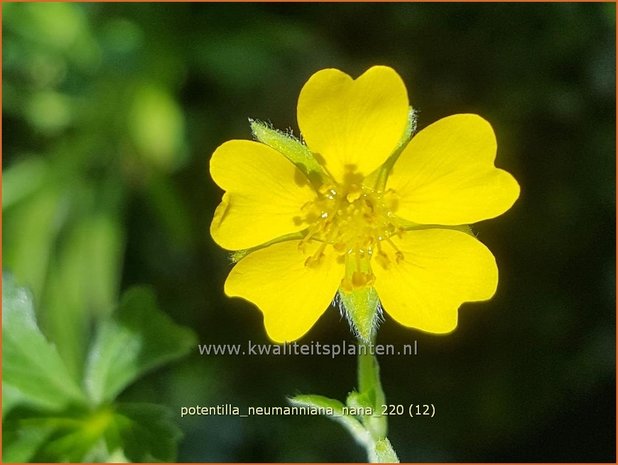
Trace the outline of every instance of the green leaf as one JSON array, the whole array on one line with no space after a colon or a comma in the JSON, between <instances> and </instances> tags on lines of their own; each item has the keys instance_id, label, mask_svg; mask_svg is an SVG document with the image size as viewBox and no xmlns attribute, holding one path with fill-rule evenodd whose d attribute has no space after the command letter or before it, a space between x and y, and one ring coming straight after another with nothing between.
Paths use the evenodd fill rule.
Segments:
<instances>
[{"instance_id":1,"label":"green leaf","mask_svg":"<svg viewBox=\"0 0 618 465\"><path fill-rule=\"evenodd\" d=\"M31 423L20 428L17 428L18 424L16 421L3 422L2 449L2 463L21 463L33 461L37 452L53 433L56 427L45 422L41 422Z\"/></svg>"},{"instance_id":2,"label":"green leaf","mask_svg":"<svg viewBox=\"0 0 618 465\"><path fill-rule=\"evenodd\" d=\"M41 462L104 462L108 460L110 454L108 445L105 440L108 431L113 431L116 427L116 413L114 408L110 406L104 406L95 410L85 409L69 409L59 414L42 414L41 412L24 410L8 417L5 423L5 431L9 434L4 438L4 460L23 460Z\"/></svg>"},{"instance_id":3,"label":"green leaf","mask_svg":"<svg viewBox=\"0 0 618 465\"><path fill-rule=\"evenodd\" d=\"M337 400L317 395L298 395L288 399L294 405L304 406L324 409L331 408L335 414L328 417L340 423L348 430L355 440L367 450L369 461L373 463L399 463L398 458L389 441L386 437L382 436L375 438L371 431L367 428L358 420L355 417L345 414L344 405ZM356 408L370 406L368 401L363 394L353 392L348 395L348 406ZM371 418L364 418L364 420L371 420Z\"/></svg>"},{"instance_id":4,"label":"green leaf","mask_svg":"<svg viewBox=\"0 0 618 465\"><path fill-rule=\"evenodd\" d=\"M325 409L332 409L335 413L335 415L343 415L344 404L339 401L338 400L319 395L314 395L307 394L303 395L297 395L288 399L291 403L296 405L316 408Z\"/></svg>"},{"instance_id":5,"label":"green leaf","mask_svg":"<svg viewBox=\"0 0 618 465\"><path fill-rule=\"evenodd\" d=\"M13 408L23 404L28 405L29 401L27 396L23 394L21 390L4 382L2 384L2 418L4 418Z\"/></svg>"},{"instance_id":6,"label":"green leaf","mask_svg":"<svg viewBox=\"0 0 618 465\"><path fill-rule=\"evenodd\" d=\"M89 261L88 280L83 280L82 284L85 288L86 303L95 317L111 313L118 301L125 237L124 229L119 217L112 213L91 214L85 221L83 226L85 230L83 234L88 243L87 256L83 261Z\"/></svg>"},{"instance_id":7,"label":"green leaf","mask_svg":"<svg viewBox=\"0 0 618 465\"><path fill-rule=\"evenodd\" d=\"M358 420L354 416L346 415L344 410L345 405L337 400L318 395L298 395L287 399L294 405L326 409L330 408L334 411L334 415L328 417L341 424L355 439L358 443L366 447L373 442L370 434Z\"/></svg>"},{"instance_id":8,"label":"green leaf","mask_svg":"<svg viewBox=\"0 0 618 465\"><path fill-rule=\"evenodd\" d=\"M58 244L57 251L52 260L54 272L49 274L43 299L44 307L41 316L41 325L54 343L75 379L82 379L85 360L91 338L91 328L96 318L111 313L118 300L118 291L124 241L124 233L119 219L112 212L97 212L78 217L63 233L65 240ZM92 194L89 190L83 194Z\"/></svg>"},{"instance_id":9,"label":"green leaf","mask_svg":"<svg viewBox=\"0 0 618 465\"><path fill-rule=\"evenodd\" d=\"M90 397L96 402L113 400L124 388L148 371L185 355L196 345L196 338L193 332L176 324L165 314L158 309L153 292L143 288L135 288L126 292L117 311L99 326L87 363L85 375L85 384Z\"/></svg>"},{"instance_id":10,"label":"green leaf","mask_svg":"<svg viewBox=\"0 0 618 465\"><path fill-rule=\"evenodd\" d=\"M57 416L39 416L35 413L18 418L9 418L4 432L9 434L4 438L4 461L68 462L106 462L112 457L125 458L134 462L173 462L176 457L176 445L182 433L172 420L172 413L167 407L144 403L136 403L102 407L93 411L69 411Z\"/></svg>"},{"instance_id":11,"label":"green leaf","mask_svg":"<svg viewBox=\"0 0 618 465\"><path fill-rule=\"evenodd\" d=\"M192 332L176 325L157 309L152 292L142 289L128 291L117 312L101 325L89 359L87 384L92 398L102 404L94 410L86 405L86 397L73 382L57 352L44 338L36 325L31 297L25 290L15 287L12 276L5 274L3 285L3 363L4 367L3 394L7 396L4 412L3 460L18 462L32 461L45 462L100 462L109 460L110 454L114 457L125 457L131 461L173 461L176 454L176 443L180 433L172 421L170 411L163 407L147 404L108 405L101 402L111 399L130 382L147 371L184 354L195 345L195 338Z\"/></svg>"},{"instance_id":12,"label":"green leaf","mask_svg":"<svg viewBox=\"0 0 618 465\"><path fill-rule=\"evenodd\" d=\"M54 346L47 341L37 326L31 294L23 288L17 287L12 276L4 272L3 277L2 347L3 377L3 387L13 393L13 403L23 403L51 410L61 409L71 404L83 404L87 401L80 388L73 380Z\"/></svg>"},{"instance_id":13,"label":"green leaf","mask_svg":"<svg viewBox=\"0 0 618 465\"><path fill-rule=\"evenodd\" d=\"M154 404L137 403L133 404L121 404L117 406L112 427L106 432L106 440L108 449L113 451L120 447L129 461L136 462L173 462L176 457L178 441L182 435L180 430L173 421L171 412L168 408Z\"/></svg>"},{"instance_id":14,"label":"green leaf","mask_svg":"<svg viewBox=\"0 0 618 465\"><path fill-rule=\"evenodd\" d=\"M281 153L299 168L308 178L313 184L319 187L322 183L325 173L321 165L308 148L293 136L274 129L265 123L255 120L250 119L250 124L254 138L267 145Z\"/></svg>"},{"instance_id":15,"label":"green leaf","mask_svg":"<svg viewBox=\"0 0 618 465\"><path fill-rule=\"evenodd\" d=\"M56 239L62 218L58 213L62 206L62 196L55 185L46 185L40 190L23 201L18 208L12 208L7 213L3 212L3 235L2 240L3 252L3 266L11 271L20 282L27 283L36 298L40 299L47 278L49 274L49 263L54 249L53 244Z\"/></svg>"},{"instance_id":16,"label":"green leaf","mask_svg":"<svg viewBox=\"0 0 618 465\"><path fill-rule=\"evenodd\" d=\"M381 414L384 401L383 394L380 401L376 403L376 389L373 387L368 390L359 393L355 391L351 392L346 399L346 403L350 408L359 409L372 409L373 415L365 415L360 418L363 425L369 432L374 439L378 439L386 436L388 428L387 423L387 417Z\"/></svg>"},{"instance_id":17,"label":"green leaf","mask_svg":"<svg viewBox=\"0 0 618 465\"><path fill-rule=\"evenodd\" d=\"M19 422L21 427L20 432L26 431L32 428L51 428L53 432L42 445L33 459L39 462L97 462L106 461L108 454L107 449L103 440L105 431L109 428L113 420L113 410L107 407L91 411L71 411L57 417L37 417Z\"/></svg>"}]
</instances>

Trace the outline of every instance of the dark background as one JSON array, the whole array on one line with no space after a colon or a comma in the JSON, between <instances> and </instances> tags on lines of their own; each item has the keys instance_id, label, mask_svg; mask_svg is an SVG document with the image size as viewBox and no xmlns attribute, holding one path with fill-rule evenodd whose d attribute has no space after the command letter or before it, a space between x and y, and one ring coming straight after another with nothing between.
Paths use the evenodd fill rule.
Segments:
<instances>
[{"instance_id":1,"label":"dark background","mask_svg":"<svg viewBox=\"0 0 618 465\"><path fill-rule=\"evenodd\" d=\"M251 138L247 117L271 121L276 127L296 129L296 99L304 82L317 70L334 66L356 77L375 63L393 66L405 81L422 128L446 115L473 112L491 121L499 142L497 164L517 177L523 192L514 207L500 218L473 226L479 238L496 254L501 274L497 296L489 302L462 306L458 330L444 337L402 328L387 316L379 332L379 343L406 344L418 339L417 357L381 357L383 385L390 403L434 403L438 412L433 419L391 417L389 436L402 461L615 461L615 4L3 4L3 265L33 290L43 308L54 309L54 296L91 286L92 293L78 293L77 304L94 309L112 305L121 291L136 283L153 285L163 309L178 322L196 330L201 343L267 343L259 312L248 303L223 296L223 283L230 266L225 253L212 242L207 229L221 193L209 177L208 160L215 147L231 138ZM285 395L315 393L343 399L355 385L354 357L200 357L197 352L182 362L154 373L123 394L123 399L155 402L171 406L233 404L239 407L285 405ZM365 456L339 425L320 417L177 417L184 434L178 461L365 461ZM341 343L354 341L345 322L332 307L301 342Z\"/></svg>"}]
</instances>

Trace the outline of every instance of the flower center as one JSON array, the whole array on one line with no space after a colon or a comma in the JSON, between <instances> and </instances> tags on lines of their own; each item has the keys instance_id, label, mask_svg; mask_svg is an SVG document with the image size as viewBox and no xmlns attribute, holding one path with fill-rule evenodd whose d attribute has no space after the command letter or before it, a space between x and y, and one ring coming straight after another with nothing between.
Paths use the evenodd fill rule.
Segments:
<instances>
[{"instance_id":1,"label":"flower center","mask_svg":"<svg viewBox=\"0 0 618 465\"><path fill-rule=\"evenodd\" d=\"M393 260L400 262L404 256L390 239L394 234L401 235L404 231L395 215L397 200L393 191L379 192L355 183L347 185L327 184L320 187L318 199L303 206L304 221L309 224L309 229L300 246L304 253L306 244L310 241L319 241L320 245L316 252L306 258L305 266L317 266L323 257L326 247L330 246L334 249L338 260L346 265L346 273L341 285L342 289L349 292L355 289L372 285L375 279L371 267L371 259L375 258L379 265L387 268Z\"/></svg>"}]
</instances>

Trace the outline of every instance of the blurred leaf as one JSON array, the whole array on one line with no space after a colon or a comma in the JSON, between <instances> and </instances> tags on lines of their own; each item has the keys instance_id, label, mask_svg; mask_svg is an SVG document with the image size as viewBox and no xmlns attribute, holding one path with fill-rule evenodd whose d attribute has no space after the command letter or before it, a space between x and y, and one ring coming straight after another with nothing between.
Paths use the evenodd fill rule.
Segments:
<instances>
[{"instance_id":1,"label":"blurred leaf","mask_svg":"<svg viewBox=\"0 0 618 465\"><path fill-rule=\"evenodd\" d=\"M91 398L97 402L111 400L129 384L149 370L187 354L196 345L196 338L192 331L177 325L165 314L159 310L152 292L142 288L135 288L126 292L116 313L99 326L87 363L85 378L86 386Z\"/></svg>"},{"instance_id":2,"label":"blurred leaf","mask_svg":"<svg viewBox=\"0 0 618 465\"><path fill-rule=\"evenodd\" d=\"M26 198L38 189L42 184L47 174L48 166L42 157L30 157L18 163L14 164L9 168L3 171L2 180L2 205L3 211L12 206L21 200Z\"/></svg>"},{"instance_id":3,"label":"blurred leaf","mask_svg":"<svg viewBox=\"0 0 618 465\"><path fill-rule=\"evenodd\" d=\"M45 307L42 321L49 337L56 345L60 354L75 377L80 379L88 347L91 326L93 318L109 313L117 301L117 297L124 239L122 229L115 216L107 213L92 213L78 218L65 233L52 262L54 273L49 275L44 296Z\"/></svg>"},{"instance_id":4,"label":"blurred leaf","mask_svg":"<svg viewBox=\"0 0 618 465\"><path fill-rule=\"evenodd\" d=\"M143 289L135 289L127 293L118 311L100 326L99 336L93 343L86 384L99 388L98 407L94 410L87 406L85 396L73 382L62 361L52 346L46 342L36 326L31 297L22 289L16 288L11 275L5 275L3 293L3 363L4 369L3 394L8 396L8 404L4 405L3 461L30 462L107 462L111 456L136 461L174 461L180 432L171 419L171 414L166 407L148 404L131 404L111 405L101 401L112 399L126 385L150 369L185 354L196 342L191 332L172 323L165 315L157 311L152 293Z\"/></svg>"},{"instance_id":5,"label":"blurred leaf","mask_svg":"<svg viewBox=\"0 0 618 465\"><path fill-rule=\"evenodd\" d=\"M4 460L14 457L37 462L102 462L107 460L109 453L104 440L106 431L114 426L114 409L108 406L94 410L82 409L77 410L73 409L54 415L33 411L20 412L21 415L10 416L5 423L5 430L9 435L4 438Z\"/></svg>"},{"instance_id":6,"label":"blurred leaf","mask_svg":"<svg viewBox=\"0 0 618 465\"><path fill-rule=\"evenodd\" d=\"M11 275L3 274L2 348L3 376L3 384L18 391L23 397L23 401L41 408L50 409L61 409L71 404L83 404L86 400L80 388L73 380L55 349L40 332L36 322L31 295L25 289L17 287Z\"/></svg>"},{"instance_id":7,"label":"blurred leaf","mask_svg":"<svg viewBox=\"0 0 618 465\"><path fill-rule=\"evenodd\" d=\"M36 298L40 299L48 271L49 260L53 250L52 245L57 235L62 215L62 204L61 197L55 186L51 185L43 189L36 195L31 197L17 208L11 210L9 214L3 216L3 235L2 239L3 251L3 266L11 270L17 280L27 284Z\"/></svg>"},{"instance_id":8,"label":"blurred leaf","mask_svg":"<svg viewBox=\"0 0 618 465\"><path fill-rule=\"evenodd\" d=\"M104 407L93 411L85 412L69 412L68 416L56 418L41 418L33 419L32 423L49 423L56 426L56 431L43 446L35 457L37 461L56 462L99 462L106 461L108 454L108 449L104 442L105 433L108 429L113 427L115 417L113 408Z\"/></svg>"},{"instance_id":9,"label":"blurred leaf","mask_svg":"<svg viewBox=\"0 0 618 465\"><path fill-rule=\"evenodd\" d=\"M152 85L143 85L136 91L128 119L129 131L132 139L143 158L155 166L166 171L172 170L181 165L186 156L184 141L185 124L183 114L176 101L165 89Z\"/></svg>"},{"instance_id":10,"label":"blurred leaf","mask_svg":"<svg viewBox=\"0 0 618 465\"><path fill-rule=\"evenodd\" d=\"M22 393L22 391L14 386L10 385L6 383L2 383L2 419L15 407L21 404L28 405L28 397Z\"/></svg>"},{"instance_id":11,"label":"blurred leaf","mask_svg":"<svg viewBox=\"0 0 618 465\"><path fill-rule=\"evenodd\" d=\"M3 9L3 23L23 37L43 47L49 52L66 55L72 59L79 67L87 69L97 65L99 51L89 29L87 18L81 5L57 2L39 5L27 4Z\"/></svg>"},{"instance_id":12,"label":"blurred leaf","mask_svg":"<svg viewBox=\"0 0 618 465\"><path fill-rule=\"evenodd\" d=\"M122 448L127 459L133 462L173 462L176 458L177 449L176 444L182 435L180 429L173 423L171 412L165 407L153 404L140 403L130 404L118 404L114 417L113 428L110 428L106 434L108 449L114 450L118 447Z\"/></svg>"},{"instance_id":13,"label":"blurred leaf","mask_svg":"<svg viewBox=\"0 0 618 465\"><path fill-rule=\"evenodd\" d=\"M58 415L42 415L35 412L25 412L20 416L10 416L4 424L3 447L3 462L24 462L28 461L57 463L62 462L107 462L114 458L137 462L173 462L176 457L177 441L181 436L181 432L173 421L171 412L167 407L144 403L135 403L101 407L93 411L83 410L70 410Z\"/></svg>"},{"instance_id":14,"label":"blurred leaf","mask_svg":"<svg viewBox=\"0 0 618 465\"><path fill-rule=\"evenodd\" d=\"M88 279L83 283L87 288L87 302L95 317L111 313L118 300L118 296L124 248L125 233L120 221L115 214L94 214L89 218L84 235L88 238L88 246L90 250L87 257L88 265Z\"/></svg>"},{"instance_id":15,"label":"blurred leaf","mask_svg":"<svg viewBox=\"0 0 618 465\"><path fill-rule=\"evenodd\" d=\"M30 422L27 426L19 428L17 422L3 422L2 449L2 463L21 463L33 461L34 457L41 446L45 443L55 430L55 426L43 421Z\"/></svg>"},{"instance_id":16,"label":"blurred leaf","mask_svg":"<svg viewBox=\"0 0 618 465\"><path fill-rule=\"evenodd\" d=\"M52 91L44 91L33 94L29 100L26 110L26 116L33 126L47 133L56 133L66 128L71 122L73 118L73 111L71 102L65 95Z\"/></svg>"},{"instance_id":17,"label":"blurred leaf","mask_svg":"<svg viewBox=\"0 0 618 465\"><path fill-rule=\"evenodd\" d=\"M52 3L43 5L29 5L22 7L8 7L5 15L11 20L6 22L13 25L14 29L30 38L53 47L68 48L78 39L81 32L86 26L84 18L80 13L79 9L72 5L60 3Z\"/></svg>"}]
</instances>

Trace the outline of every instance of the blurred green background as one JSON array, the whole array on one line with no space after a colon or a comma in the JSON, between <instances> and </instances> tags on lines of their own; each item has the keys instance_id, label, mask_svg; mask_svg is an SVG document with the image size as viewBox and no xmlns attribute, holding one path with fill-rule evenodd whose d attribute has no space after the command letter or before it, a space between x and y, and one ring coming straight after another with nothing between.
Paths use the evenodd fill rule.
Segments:
<instances>
[{"instance_id":1,"label":"blurred green background","mask_svg":"<svg viewBox=\"0 0 618 465\"><path fill-rule=\"evenodd\" d=\"M231 263L209 237L208 226L221 194L207 173L210 153L229 138L250 139L249 116L297 131L295 109L298 92L309 76L321 68L336 67L356 76L375 63L393 66L405 80L412 104L419 112L419 129L449 114L470 112L482 115L494 125L499 144L497 164L515 174L523 190L514 208L499 219L474 226L479 238L496 254L501 273L498 295L488 303L463 305L458 330L449 336L429 335L400 327L387 316L379 332L379 343L405 344L418 339L419 356L381 358L383 384L390 403L435 403L438 415L432 419L391 417L389 438L403 461L615 461L615 3L600 4L21 4L3 3L3 267L34 292L41 324L73 371L79 371L96 318L112 310L121 291L134 284L152 284L162 308L176 322L196 330L201 343L267 342L259 312L247 303L223 296L223 283ZM185 436L179 446L178 461L364 461L364 454L339 426L322 417L179 417L180 406L230 404L240 406L285 405L285 395L315 393L342 399L355 384L355 358L198 356L197 349L187 359L151 374L122 394L121 400L153 402L171 407ZM337 310L330 308L302 342L334 343L354 340Z\"/></svg>"}]
</instances>

